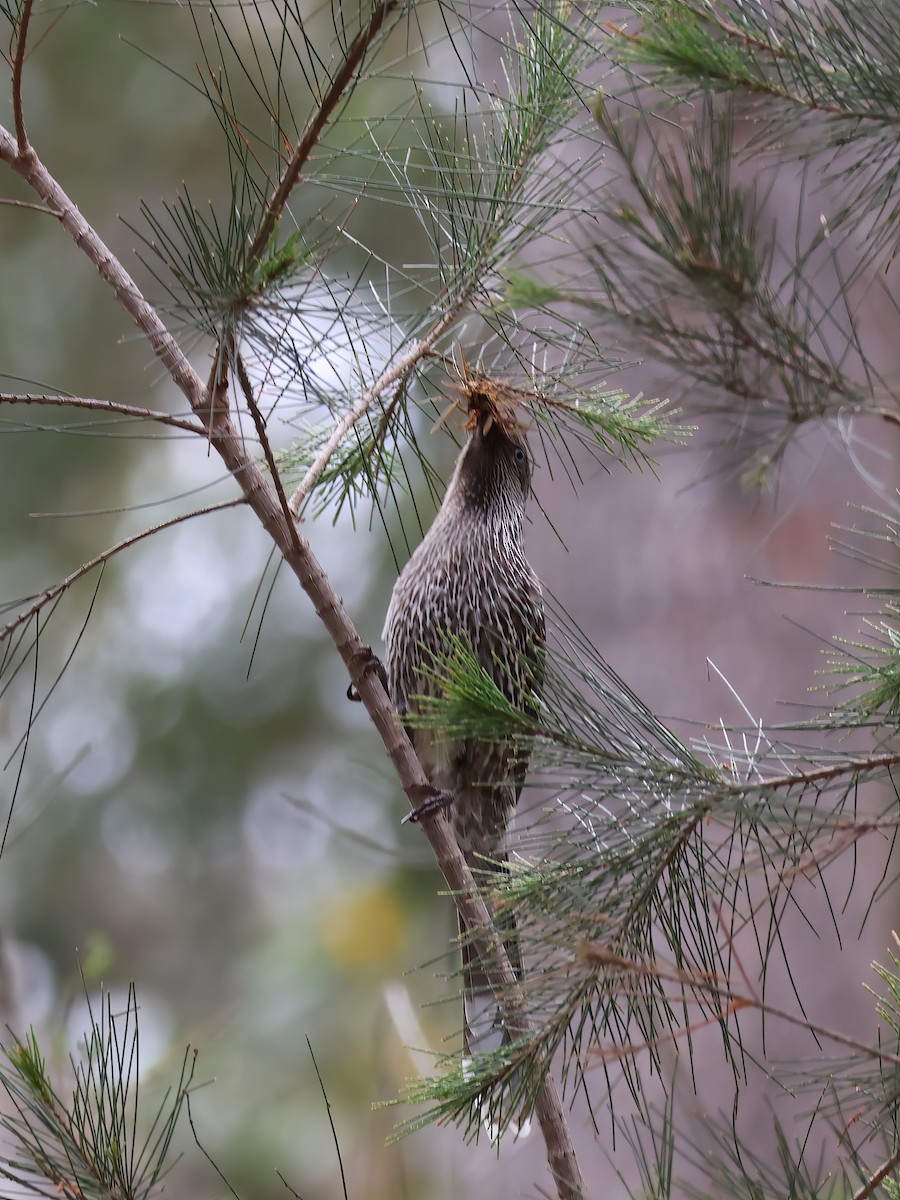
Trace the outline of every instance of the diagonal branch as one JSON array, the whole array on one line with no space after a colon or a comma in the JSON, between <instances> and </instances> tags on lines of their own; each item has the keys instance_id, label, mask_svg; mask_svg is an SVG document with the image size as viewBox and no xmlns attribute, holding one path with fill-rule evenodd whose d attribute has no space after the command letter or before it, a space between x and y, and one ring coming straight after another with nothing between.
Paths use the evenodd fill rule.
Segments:
<instances>
[{"instance_id":1,"label":"diagonal branch","mask_svg":"<svg viewBox=\"0 0 900 1200\"><path fill-rule=\"evenodd\" d=\"M837 781L846 776L852 777L863 772L884 768L889 769L900 765L900 752L846 759L825 767L803 770L744 783L727 783L720 789L716 789L711 793L713 800L730 795L757 794L791 789L795 787L808 787Z\"/></svg>"},{"instance_id":2,"label":"diagonal branch","mask_svg":"<svg viewBox=\"0 0 900 1200\"><path fill-rule=\"evenodd\" d=\"M37 405L55 407L67 407L100 412L119 414L139 420L149 420L203 436L207 433L205 428L193 421L150 409L128 405L123 403L75 396L64 394L0 393L0 404L29 405Z\"/></svg>"},{"instance_id":3,"label":"diagonal branch","mask_svg":"<svg viewBox=\"0 0 900 1200\"><path fill-rule=\"evenodd\" d=\"M195 517L242 505L246 502L244 495L236 498L178 515L122 540L82 565L65 578L36 595L25 598L32 600L31 604L19 613L15 618L0 629L0 643L8 641L12 634L81 578L108 561L114 556L151 536Z\"/></svg>"},{"instance_id":4,"label":"diagonal branch","mask_svg":"<svg viewBox=\"0 0 900 1200\"><path fill-rule=\"evenodd\" d=\"M431 354L436 343L450 327L458 314L461 303L455 305L440 316L423 338L417 340L397 358L390 362L372 386L363 392L353 407L335 425L330 435L290 498L290 509L295 516L299 516L304 502L318 479L326 468L343 438L366 414L372 406L387 389L402 382L405 377L425 357Z\"/></svg>"},{"instance_id":5,"label":"diagonal branch","mask_svg":"<svg viewBox=\"0 0 900 1200\"><path fill-rule=\"evenodd\" d=\"M248 409L251 414L264 455L270 472L271 480L287 525L291 531L295 549L299 547L297 526L292 517L266 428L265 423L255 398L251 381L244 360L235 346L230 337L229 356L233 358L239 385Z\"/></svg>"},{"instance_id":6,"label":"diagonal branch","mask_svg":"<svg viewBox=\"0 0 900 1200\"><path fill-rule=\"evenodd\" d=\"M14 137L0 124L0 160L7 162L54 212L71 238L94 265L147 339L151 348L208 432L209 441L239 485L245 499L300 582L348 670L352 682L376 728L413 809L434 793L378 674L372 668L372 651L365 646L304 535L288 519L259 465L249 457L243 440L232 422L223 381L208 389L156 312L126 270L85 219L32 149L20 156ZM463 857L446 816L439 812L423 817L422 827L466 926L477 931L473 942L509 1030L519 1037L535 1034L526 1012L524 997L486 904ZM548 1162L560 1200L585 1200L587 1194L560 1099L547 1065L534 1106L546 1142Z\"/></svg>"},{"instance_id":7,"label":"diagonal branch","mask_svg":"<svg viewBox=\"0 0 900 1200\"><path fill-rule=\"evenodd\" d=\"M891 1155L853 1195L852 1200L867 1200L900 1163L900 1146Z\"/></svg>"},{"instance_id":8,"label":"diagonal branch","mask_svg":"<svg viewBox=\"0 0 900 1200\"><path fill-rule=\"evenodd\" d=\"M13 61L12 90L14 117L18 150L19 154L24 155L30 146L25 128L22 95L22 80L27 43L28 31L34 0L23 0L18 22L15 56Z\"/></svg>"},{"instance_id":9,"label":"diagonal branch","mask_svg":"<svg viewBox=\"0 0 900 1200\"><path fill-rule=\"evenodd\" d=\"M218 406L209 440L240 483L248 501L305 590L345 664L351 679L379 734L414 810L434 793L373 664L371 648L365 646L305 537L292 520L290 528L280 503L256 463L247 458L244 447L227 411ZM525 999L484 900L477 889L445 814L438 812L424 817L421 824L466 925L479 931L473 941L510 1031L517 1037L536 1033L526 1012ZM584 1200L587 1194L580 1172L559 1095L548 1073L541 1083L534 1107L547 1145L547 1158L561 1200Z\"/></svg>"},{"instance_id":10,"label":"diagonal branch","mask_svg":"<svg viewBox=\"0 0 900 1200\"><path fill-rule=\"evenodd\" d=\"M345 91L355 78L368 51L381 30L388 15L399 6L401 0L380 0L375 5L366 24L349 47L331 83L316 112L307 125L297 143L287 167L270 199L248 254L248 265L259 260L280 220L285 206L305 164Z\"/></svg>"},{"instance_id":11,"label":"diagonal branch","mask_svg":"<svg viewBox=\"0 0 900 1200\"><path fill-rule=\"evenodd\" d=\"M4 161L26 182L58 219L76 245L96 267L101 277L113 290L117 298L146 337L153 351L206 427L208 415L205 410L206 393L203 381L190 365L177 342L126 270L86 220L30 147L23 154L18 151L16 139L0 124L0 161Z\"/></svg>"}]
</instances>

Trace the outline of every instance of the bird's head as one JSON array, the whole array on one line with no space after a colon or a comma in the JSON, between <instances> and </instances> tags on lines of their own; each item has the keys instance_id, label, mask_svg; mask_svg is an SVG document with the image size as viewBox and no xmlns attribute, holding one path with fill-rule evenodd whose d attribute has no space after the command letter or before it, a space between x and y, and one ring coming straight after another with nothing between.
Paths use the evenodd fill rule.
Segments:
<instances>
[{"instance_id":1,"label":"bird's head","mask_svg":"<svg viewBox=\"0 0 900 1200\"><path fill-rule=\"evenodd\" d=\"M509 391L485 378L468 376L462 388L468 413L466 425L468 436L459 457L449 493L454 500L481 510L498 509L523 511L531 491L532 461L524 428L519 418L521 403Z\"/></svg>"}]
</instances>

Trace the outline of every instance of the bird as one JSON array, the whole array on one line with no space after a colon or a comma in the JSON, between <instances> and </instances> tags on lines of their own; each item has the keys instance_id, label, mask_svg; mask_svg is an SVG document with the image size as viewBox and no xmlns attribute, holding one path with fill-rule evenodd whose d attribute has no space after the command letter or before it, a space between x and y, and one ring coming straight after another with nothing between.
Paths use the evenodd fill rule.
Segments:
<instances>
[{"instance_id":1,"label":"bird","mask_svg":"<svg viewBox=\"0 0 900 1200\"><path fill-rule=\"evenodd\" d=\"M422 710L422 699L441 695L439 663L459 645L471 650L482 668L514 708L533 714L540 699L545 637L545 614L540 581L526 558L524 543L525 510L531 491L533 461L515 405L489 380L468 375L461 386L468 400L467 434L442 503L428 531L395 582L383 632L388 690L431 786L447 797L449 817L460 849L475 878L490 886L506 868L509 823L526 779L527 759L511 740L453 736L409 718ZM463 1070L475 1052L497 1049L511 1040L475 949L460 921L464 1005ZM522 978L522 961L515 924L509 914L494 914L515 973Z\"/></svg>"}]
</instances>

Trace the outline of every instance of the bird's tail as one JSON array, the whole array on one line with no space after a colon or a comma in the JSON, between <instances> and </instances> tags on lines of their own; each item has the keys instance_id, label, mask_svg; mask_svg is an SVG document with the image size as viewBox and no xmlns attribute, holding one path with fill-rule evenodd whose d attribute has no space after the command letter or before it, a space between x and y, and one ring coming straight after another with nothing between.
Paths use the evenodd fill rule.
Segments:
<instances>
[{"instance_id":1,"label":"bird's tail","mask_svg":"<svg viewBox=\"0 0 900 1200\"><path fill-rule=\"evenodd\" d=\"M477 950L467 936L467 930L461 917L459 922L462 952L464 1015L463 1046L463 1073L468 1077L472 1072L475 1054L500 1050L513 1040L489 981L488 976ZM523 977L520 940L514 913L495 913L495 926L504 944L509 960L518 979ZM527 1116L509 1121L502 1119L503 1115L485 1100L482 1110L482 1121L491 1140L495 1142L504 1126L514 1137L525 1137L530 1130L530 1120ZM504 1095L510 1099L522 1093L522 1080L514 1075L504 1089ZM484 874L484 862L476 866L476 873ZM498 865L496 870L503 871L503 867Z\"/></svg>"}]
</instances>

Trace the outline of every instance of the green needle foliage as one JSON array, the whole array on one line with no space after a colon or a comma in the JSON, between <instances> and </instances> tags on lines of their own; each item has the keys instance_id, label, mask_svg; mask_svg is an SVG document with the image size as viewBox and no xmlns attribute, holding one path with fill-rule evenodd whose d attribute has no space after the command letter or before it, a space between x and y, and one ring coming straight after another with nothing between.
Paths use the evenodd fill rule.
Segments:
<instances>
[{"instance_id":1,"label":"green needle foliage","mask_svg":"<svg viewBox=\"0 0 900 1200\"><path fill-rule=\"evenodd\" d=\"M758 184L739 181L734 151L736 128L732 101L717 102L709 95L696 101L701 117L680 131L664 121L658 127L635 118L613 118L618 106L602 96L595 103L595 116L622 164L623 184L601 196L600 213L612 230L586 249L595 275L575 290L519 274L508 279L504 306L539 305L543 308L574 305L687 382L693 411L703 408L729 416L750 448L745 482L766 485L792 437L806 423L853 412L891 414L896 406L888 387L864 353L844 297L835 304L818 293L813 255L817 244L805 248L785 270L774 233L763 234L762 206L766 196Z\"/></svg>"},{"instance_id":2,"label":"green needle foliage","mask_svg":"<svg viewBox=\"0 0 900 1200\"><path fill-rule=\"evenodd\" d=\"M441 693L419 701L423 709L413 720L448 738L508 739L531 764L531 786L520 804L519 854L494 889L498 912L515 914L532 967L526 973L524 995L539 1034L487 1056L465 1080L454 1074L414 1086L408 1099L427 1105L430 1119L459 1118L470 1137L479 1136L479 1111L473 1097L489 1090L492 1112L515 1117L547 1062L560 1053L565 1083L575 1092L591 1086L590 1066L623 1074L633 1101L642 1105L643 1076L635 1061L641 1052L661 1071L660 1050L676 1042L692 1056L692 1032L718 1025L726 1055L736 1072L746 1071L738 1016L752 1000L735 992L728 958L734 937L749 927L764 952L758 965L763 986L770 966L792 970L777 931L786 906L796 907L795 874L813 869L819 877L830 854L845 851L873 830L896 831L896 798L889 792L882 812L857 818L856 797L862 783L891 777L900 766L900 752L857 759L771 740L760 730L752 743L688 746L663 725L605 662L566 615L554 608L540 701L535 697L531 715L513 709L468 647L459 643L435 664L433 678ZM425 1118L417 1115L407 1128L418 1128ZM472 1093L476 1076L483 1092Z\"/></svg>"},{"instance_id":3,"label":"green needle foliage","mask_svg":"<svg viewBox=\"0 0 900 1200\"><path fill-rule=\"evenodd\" d=\"M829 671L839 678L841 688L854 687L858 693L843 707L855 709L864 720L878 716L883 724L896 724L900 715L900 629L898 623L900 608L897 604L886 603L882 619L868 619L864 621L863 633L870 635L866 641L850 641L840 638L835 639L841 650L840 656L830 659Z\"/></svg>"},{"instance_id":4,"label":"green needle foliage","mask_svg":"<svg viewBox=\"0 0 900 1200\"><path fill-rule=\"evenodd\" d=\"M834 225L855 227L868 216L875 219L874 233L869 235L866 257L896 250L900 228L897 216L898 149L900 145L900 55L894 9L878 0L833 0L825 5L770 6L760 2L699 4L688 0L643 0L633 6L643 19L640 31L615 37L613 54L675 94L687 95L723 91L762 98L770 104L759 125L753 147L778 145L783 153L813 155L826 151L825 177L845 181L846 203L835 216Z\"/></svg>"},{"instance_id":5,"label":"green needle foliage","mask_svg":"<svg viewBox=\"0 0 900 1200\"><path fill-rule=\"evenodd\" d=\"M159 1193L168 1170L172 1138L193 1077L195 1055L186 1051L179 1076L148 1121L139 1107L140 1065L137 998L131 986L123 1011L116 1011L108 994L102 998L102 1013L92 1024L70 1065L73 1079L71 1094L61 1095L52 1081L34 1031L2 1048L7 1063L0 1065L0 1080L10 1104L0 1121L10 1140L0 1157L0 1175L27 1194L73 1200L142 1200Z\"/></svg>"},{"instance_id":6,"label":"green needle foliage","mask_svg":"<svg viewBox=\"0 0 900 1200\"><path fill-rule=\"evenodd\" d=\"M900 545L900 534L895 516L862 507L861 512L877 522L876 528L853 526L842 531L845 536L834 539L835 548L854 561L877 571L888 579L886 586L858 589L859 597L881 602L875 613L862 619L858 640L835 635L833 648L826 653L827 665L821 673L826 679L825 690L840 699L837 711L826 718L841 725L855 723L873 726L888 743L900 718L900 607L897 600L896 555ZM885 553L869 550L873 542Z\"/></svg>"}]
</instances>

